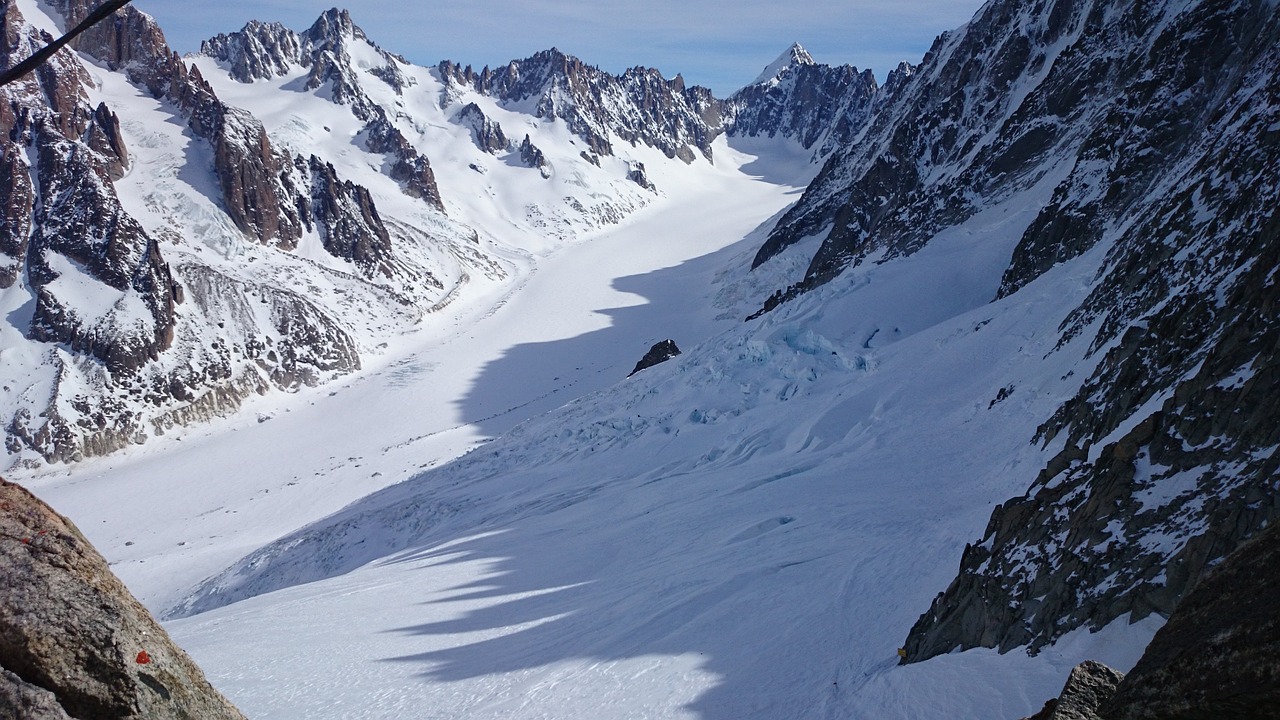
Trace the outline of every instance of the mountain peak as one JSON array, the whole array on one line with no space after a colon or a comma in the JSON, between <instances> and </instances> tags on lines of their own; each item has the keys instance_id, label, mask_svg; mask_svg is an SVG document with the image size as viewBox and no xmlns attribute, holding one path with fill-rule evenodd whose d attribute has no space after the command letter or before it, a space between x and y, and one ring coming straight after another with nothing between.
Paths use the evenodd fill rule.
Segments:
<instances>
[{"instance_id":1,"label":"mountain peak","mask_svg":"<svg viewBox=\"0 0 1280 720\"><path fill-rule=\"evenodd\" d=\"M332 43L348 37L364 38L364 33L355 24L347 10L334 7L322 13L305 34L314 42L319 43L327 41Z\"/></svg>"},{"instance_id":2,"label":"mountain peak","mask_svg":"<svg viewBox=\"0 0 1280 720\"><path fill-rule=\"evenodd\" d=\"M777 79L784 71L794 66L805 65L817 65L816 60L798 43L794 43L791 47L766 67L763 71L750 85L764 84Z\"/></svg>"}]
</instances>

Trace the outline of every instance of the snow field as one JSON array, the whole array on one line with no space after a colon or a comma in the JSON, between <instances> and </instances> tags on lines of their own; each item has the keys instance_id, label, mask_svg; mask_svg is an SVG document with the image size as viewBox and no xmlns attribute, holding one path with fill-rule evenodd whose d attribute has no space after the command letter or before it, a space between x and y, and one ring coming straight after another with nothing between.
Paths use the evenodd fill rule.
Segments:
<instances>
[{"instance_id":1,"label":"snow field","mask_svg":"<svg viewBox=\"0 0 1280 720\"><path fill-rule=\"evenodd\" d=\"M1086 292L1101 256L1099 250L1053 271L1016 296L988 305L1009 250L1034 210L1018 221L996 207L912 257L858 270L752 324L734 324L684 356L518 426L456 461L375 494L245 559L189 599L186 611L207 610L169 625L246 710L259 717L395 717L406 706L440 717L744 718L881 717L1022 717L1058 691L1071 666L1087 657L1129 667L1160 622L1117 623L1100 634L1078 633L1037 657L971 651L900 669L895 652L914 620L952 576L962 545L979 535L993 504L1025 488L1049 452L1028 444L1027 418L1042 417L1071 393L1084 349L1073 344L1053 353L1059 316ZM335 618L360 618L363 640L308 638L312 660L296 670L264 659L283 687L314 684L317 676L360 678L285 702L264 685L226 634L271 638L274 624L263 613L278 603L321 626ZM660 270L645 277L653 287L665 287Z\"/></svg>"}]
</instances>

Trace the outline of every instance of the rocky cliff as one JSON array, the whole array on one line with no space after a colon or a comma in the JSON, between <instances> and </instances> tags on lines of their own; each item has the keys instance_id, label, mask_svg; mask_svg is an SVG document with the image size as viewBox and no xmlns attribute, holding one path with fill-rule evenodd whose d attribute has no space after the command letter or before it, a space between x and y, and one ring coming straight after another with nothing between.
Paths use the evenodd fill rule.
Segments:
<instances>
[{"instance_id":1,"label":"rocky cliff","mask_svg":"<svg viewBox=\"0 0 1280 720\"><path fill-rule=\"evenodd\" d=\"M1280 718L1280 526L1272 525L1231 554L1217 567L1205 574L1188 594L1099 713L1109 720L1135 720L1211 718Z\"/></svg>"},{"instance_id":2,"label":"rocky cliff","mask_svg":"<svg viewBox=\"0 0 1280 720\"><path fill-rule=\"evenodd\" d=\"M106 717L121 720L243 720L243 716L209 684L198 667L121 583L75 526L22 488L0 479L0 716L36 720L87 720Z\"/></svg>"},{"instance_id":3,"label":"rocky cliff","mask_svg":"<svg viewBox=\"0 0 1280 720\"><path fill-rule=\"evenodd\" d=\"M1202 576L1156 635L1136 665L1126 676L1098 662L1086 661L1072 671L1060 696L1049 701L1042 712L1028 720L1206 720L1213 718L1280 718L1280 526L1272 525L1235 550L1217 566Z\"/></svg>"},{"instance_id":4,"label":"rocky cliff","mask_svg":"<svg viewBox=\"0 0 1280 720\"><path fill-rule=\"evenodd\" d=\"M1036 442L1061 447L1027 492L997 510L982 540L966 552L958 578L914 628L908 646L912 659L978 644L1037 648L1077 626L1100 627L1121 616L1168 615L1204 571L1280 515L1278 382L1280 327L1274 271L1280 261L1280 229L1272 210L1280 200L1280 138L1275 129L1280 118L1280 20L1267 4L1205 2L1157 8L1092 7L1065 66L1076 78L1110 77L1070 91L1084 95L1111 88L1111 101L1092 111L1100 120L1078 148L1074 168L1018 244L1000 292L1007 297L1044 269L1106 243L1106 256L1097 284L1061 328L1063 342L1084 335L1097 364L1074 396L1037 429ZM1123 46L1132 53L1104 72L1096 58Z\"/></svg>"},{"instance_id":5,"label":"rocky cliff","mask_svg":"<svg viewBox=\"0 0 1280 720\"><path fill-rule=\"evenodd\" d=\"M348 320L335 320L336 307L354 292L372 312L412 321L414 302L443 290L443 285L422 262L406 260L396 248L397 235L423 248L423 232L388 230L369 190L343 178L324 160L291 155L275 146L256 117L222 102L198 71L174 54L151 18L129 6L77 38L76 49L99 64L87 65L66 48L31 75L0 90L0 286L19 309L7 318L31 349L22 355L42 370L21 371L6 382L6 452L56 462L110 452L179 424L230 412L250 393L314 384L361 367L360 354ZM116 73L157 101L161 120L182 126L192 166L173 179L130 177L135 163L119 113L101 99L101 74ZM311 238L352 276L330 301L316 294L331 281L311 279L307 296L279 285L298 273L324 274L313 262L288 256ZM0 63L13 64L50 40L25 19L14 2L0 4ZM227 257L259 252L289 269L264 273L201 256L205 247ZM88 2L61 0L51 6L70 25L89 12ZM389 172L432 185L429 167L408 161ZM158 135L134 117L128 120L154 155ZM396 136L370 132L369 144L395 144Z\"/></svg>"},{"instance_id":6,"label":"rocky cliff","mask_svg":"<svg viewBox=\"0 0 1280 720\"><path fill-rule=\"evenodd\" d=\"M833 154L800 202L783 217L755 258L757 265L807 236L823 238L803 277L774 295L765 309L832 280L851 266L912 255L945 229L1040 186L1053 189L1015 246L995 300L1010 302L1051 267L1079 260L1097 269L1087 297L1057 329L1059 348L1086 346L1077 392L1030 434L1052 457L1024 495L997 508L983 537L965 550L958 577L921 617L906 642L908 662L967 647L1040 648L1076 627L1099 628L1118 618L1170 613L1200 574L1279 515L1276 355L1280 330L1276 292L1280 150L1280 20L1268 2L1162 2L1138 4L1097 0L1034 3L989 2L966 27L938 39L920 67L876 111L861 141Z\"/></svg>"}]
</instances>

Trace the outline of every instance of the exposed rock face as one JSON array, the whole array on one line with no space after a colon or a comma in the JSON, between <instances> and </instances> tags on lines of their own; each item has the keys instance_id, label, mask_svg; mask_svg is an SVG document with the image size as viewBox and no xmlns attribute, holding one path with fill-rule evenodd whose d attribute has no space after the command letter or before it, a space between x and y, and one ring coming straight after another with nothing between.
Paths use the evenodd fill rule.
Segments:
<instances>
[{"instance_id":1,"label":"exposed rock face","mask_svg":"<svg viewBox=\"0 0 1280 720\"><path fill-rule=\"evenodd\" d=\"M427 157L416 150L403 134L388 118L385 111L379 106L371 106L365 132L366 147L372 152L383 154L390 160L389 176L400 182L402 191L409 196L421 199L440 212L444 212L444 207L434 174Z\"/></svg>"},{"instance_id":2,"label":"exposed rock face","mask_svg":"<svg viewBox=\"0 0 1280 720\"><path fill-rule=\"evenodd\" d=\"M1087 298L1058 329L1062 344L1087 349L1080 391L1039 427L1034 440L1057 453L1022 496L998 507L982 539L965 550L958 577L916 624L906 644L909 662L970 646L1038 649L1077 627L1099 628L1124 615L1168 614L1203 571L1280 515L1279 416L1280 318L1274 268L1280 265L1280 183L1280 19L1267 2L1124 3L1101 0L1046 2L989 2L970 25L937 41L922 65L883 100L859 143L833 155L799 203L786 213L755 258L758 264L803 237L825 237L801 280L773 296L768 308L831 279L853 264L913 254L939 233L1040 183L1048 200L1020 237L997 296L1007 299L1052 267L1092 250L1101 268Z\"/></svg>"},{"instance_id":3,"label":"exposed rock face","mask_svg":"<svg viewBox=\"0 0 1280 720\"><path fill-rule=\"evenodd\" d=\"M129 165L129 157L122 134L118 117L105 103L100 103L94 111L93 118L84 139L85 144L94 150L106 160L108 173L113 181L122 178Z\"/></svg>"},{"instance_id":4,"label":"exposed rock face","mask_svg":"<svg viewBox=\"0 0 1280 720\"><path fill-rule=\"evenodd\" d=\"M119 116L107 104L90 105L85 87L91 80L75 54L65 49L32 75L0 90L0 289L21 283L33 298L24 334L50 376L51 385L36 383L3 420L6 452L36 451L49 463L116 451L176 423L203 420L232 411L247 394L320 382L361 366L354 342L341 325L305 297L257 283L226 278L219 302L210 302L206 285L221 272L189 266L178 274L169 267L160 240L124 209L113 185L131 166ZM150 18L128 7L79 38L79 50L120 72L166 104L211 151L221 207L246 239L285 251L295 248L305 231L317 231L325 248L370 279L438 283L394 258L390 236L367 190L340 178L327 163L290 158L273 148L261 123L246 112L223 105L200 75L172 53ZM0 58L9 63L48 41L27 23L13 3L4 3ZM55 4L70 25L87 15L89 3L63 0ZM178 313L187 294L197 295L190 312Z\"/></svg>"},{"instance_id":5,"label":"exposed rock face","mask_svg":"<svg viewBox=\"0 0 1280 720\"><path fill-rule=\"evenodd\" d=\"M1032 720L1202 720L1222 718L1280 718L1280 526L1271 526L1228 556L1221 565L1206 573L1159 631L1133 670L1126 676L1096 662L1086 661L1073 670L1060 697L1051 700Z\"/></svg>"},{"instance_id":6,"label":"exposed rock face","mask_svg":"<svg viewBox=\"0 0 1280 720\"><path fill-rule=\"evenodd\" d=\"M680 350L673 340L667 339L653 345L636 365L628 377L646 369L667 361L681 354Z\"/></svg>"},{"instance_id":7,"label":"exposed rock face","mask_svg":"<svg viewBox=\"0 0 1280 720\"><path fill-rule=\"evenodd\" d=\"M1218 567L1206 574L1181 603L1101 713L1108 720L1207 720L1211 718L1280 718L1280 525L1273 525L1233 553Z\"/></svg>"},{"instance_id":8,"label":"exposed rock face","mask_svg":"<svg viewBox=\"0 0 1280 720\"><path fill-rule=\"evenodd\" d=\"M168 47L161 30L150 17L128 5L112 17L87 31L72 43L76 49L104 63L110 69L124 71L131 81L148 89L154 97L167 99L177 107L194 133L210 143L214 150L215 168L226 209L241 231L266 243L292 250L301 236L302 228L287 187L282 184L279 173L288 166L288 159L273 148L260 123L252 116L223 104L197 70L191 69ZM81 21L92 9L92 4L81 0L58 0L54 5L70 26ZM55 113L65 114L55 102L50 104Z\"/></svg>"},{"instance_id":9,"label":"exposed rock face","mask_svg":"<svg viewBox=\"0 0 1280 720\"><path fill-rule=\"evenodd\" d=\"M0 145L0 173L7 181L0 195L4 217L0 227L0 286L11 287L24 270L37 301L28 332L34 339L63 344L100 360L112 373L131 374L171 344L174 324L174 282L154 240L122 208L110 182L126 156L115 117L106 106L90 107L83 89L84 71L69 53L63 51L35 73L0 91ZM5 4L4 56L12 58L40 44L14 5ZM86 283L99 289L97 303L85 302L75 288ZM97 143L79 142L82 136Z\"/></svg>"},{"instance_id":10,"label":"exposed rock face","mask_svg":"<svg viewBox=\"0 0 1280 720\"><path fill-rule=\"evenodd\" d=\"M1148 97L1130 85L1141 81L1153 38L1145 35L1158 32L1157 13L1129 8L1136 16L1123 23L1115 19L1126 11L1106 2L1042 2L1028 4L990 3L967 26L937 39L921 67L889 83L901 88L885 98L861 143L833 156L796 206L786 214L755 259L757 265L800 239L817 234L826 235L797 290L819 285L876 252L891 257L914 253L941 228L958 224L983 206L1033 184L1090 144L1088 137L1115 122L1110 109L1132 97Z\"/></svg>"},{"instance_id":11,"label":"exposed rock face","mask_svg":"<svg viewBox=\"0 0 1280 720\"><path fill-rule=\"evenodd\" d=\"M852 66L830 66L818 64L801 46L795 45L752 84L736 92L724 103L724 125L731 136L782 136L794 138L806 148L815 148L818 156L825 156L836 149L850 145L865 127L879 89L870 69L860 72Z\"/></svg>"},{"instance_id":12,"label":"exposed rock face","mask_svg":"<svg viewBox=\"0 0 1280 720\"><path fill-rule=\"evenodd\" d=\"M350 261L368 274L378 273L390 277L393 272L391 264L393 252L389 235L366 188L338 178L333 166L312 155L304 165L299 157L299 169L310 173L311 203L303 208L303 216L309 227L313 219L318 227L324 247L330 254Z\"/></svg>"},{"instance_id":13,"label":"exposed rock face","mask_svg":"<svg viewBox=\"0 0 1280 720\"><path fill-rule=\"evenodd\" d=\"M67 343L73 351L84 352L103 361L112 373L130 374L167 348L173 337L174 313L173 279L154 240L122 209L100 163L81 145L69 142L59 135L37 129L34 133L38 156L37 174L41 201L34 215L34 226L28 250L27 274L38 301L30 329L33 338L54 343ZM68 300L61 291L61 282L76 283L79 272L121 294L109 308L78 305L73 292Z\"/></svg>"},{"instance_id":14,"label":"exposed rock face","mask_svg":"<svg viewBox=\"0 0 1280 720\"><path fill-rule=\"evenodd\" d=\"M23 488L0 480L0 715L15 718L117 718L121 720L243 720L243 716L208 683L200 670L110 571L107 564L69 521L52 511Z\"/></svg>"},{"instance_id":15,"label":"exposed rock face","mask_svg":"<svg viewBox=\"0 0 1280 720\"><path fill-rule=\"evenodd\" d=\"M447 84L468 87L504 102L517 103L536 102L535 115L548 121L561 120L598 155L612 155L611 133L632 144L643 143L661 150L669 157L692 161L696 151L710 158L710 143L720 131L718 103L704 87L686 87L681 77L666 81L656 69L632 68L620 76L612 76L554 48L494 70L487 67L477 74L468 66L464 68L445 60L436 69Z\"/></svg>"},{"instance_id":16,"label":"exposed rock face","mask_svg":"<svg viewBox=\"0 0 1280 720\"><path fill-rule=\"evenodd\" d=\"M243 83L250 83L259 79L265 80L286 75L292 67L300 64L303 53L300 36L278 22L264 23L250 20L239 33L220 34L202 43L200 53L228 63L230 76Z\"/></svg>"},{"instance_id":17,"label":"exposed rock face","mask_svg":"<svg viewBox=\"0 0 1280 720\"><path fill-rule=\"evenodd\" d=\"M0 145L0 211L3 215L0 219L0 289L11 287L21 273L25 260L30 232L31 217L34 206L34 189L31 182L25 155L18 143L6 142Z\"/></svg>"},{"instance_id":18,"label":"exposed rock face","mask_svg":"<svg viewBox=\"0 0 1280 720\"><path fill-rule=\"evenodd\" d=\"M497 154L509 148L510 142L497 122L487 117L481 108L474 103L468 103L458 113L458 122L471 128L473 141L480 149L492 154Z\"/></svg>"},{"instance_id":19,"label":"exposed rock face","mask_svg":"<svg viewBox=\"0 0 1280 720\"><path fill-rule=\"evenodd\" d=\"M635 183L648 190L656 192L656 187L649 179L644 164L640 162L635 162L631 164L628 172L627 179Z\"/></svg>"}]
</instances>

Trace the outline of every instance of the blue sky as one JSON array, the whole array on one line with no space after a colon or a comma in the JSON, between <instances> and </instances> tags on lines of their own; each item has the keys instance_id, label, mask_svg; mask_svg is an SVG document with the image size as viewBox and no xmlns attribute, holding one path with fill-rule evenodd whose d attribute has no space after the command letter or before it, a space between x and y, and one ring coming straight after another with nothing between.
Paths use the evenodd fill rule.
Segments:
<instances>
[{"instance_id":1,"label":"blue sky","mask_svg":"<svg viewBox=\"0 0 1280 720\"><path fill-rule=\"evenodd\" d=\"M695 0L595 0L469 0L449 2L396 3L355 0L343 4L374 41L420 65L432 65L444 58L475 66L498 65L553 46L615 74L635 64L658 68L668 79L681 72L689 83L710 86L720 97L753 80L762 68L797 41L820 62L871 68L880 79L901 60L918 62L937 34L968 21L981 4L980 0L819 0L793 4L747 0L730 3ZM201 39L240 28L248 19L275 20L297 30L306 28L335 1L233 0L217 3L179 3L168 0L135 0L135 5L157 18L174 48L183 53L197 50Z\"/></svg>"}]
</instances>

